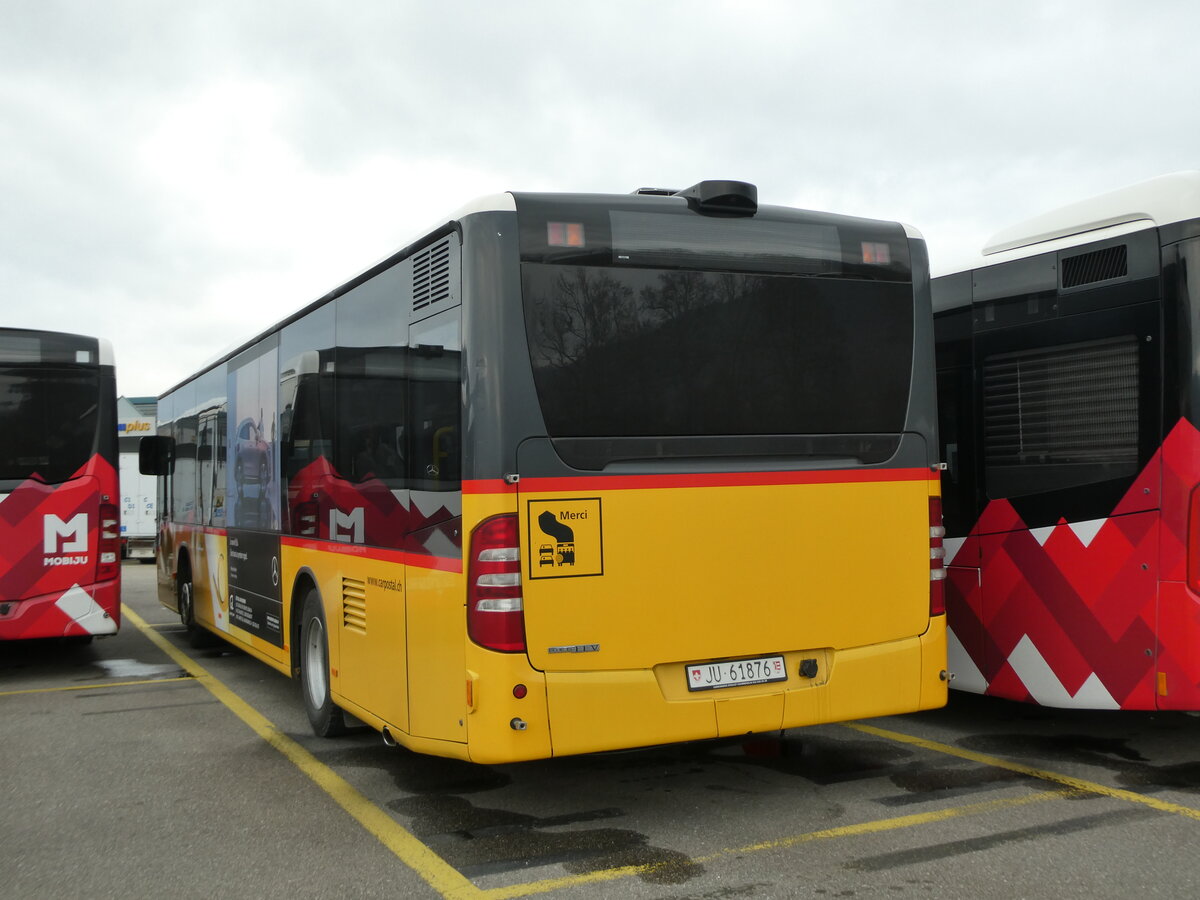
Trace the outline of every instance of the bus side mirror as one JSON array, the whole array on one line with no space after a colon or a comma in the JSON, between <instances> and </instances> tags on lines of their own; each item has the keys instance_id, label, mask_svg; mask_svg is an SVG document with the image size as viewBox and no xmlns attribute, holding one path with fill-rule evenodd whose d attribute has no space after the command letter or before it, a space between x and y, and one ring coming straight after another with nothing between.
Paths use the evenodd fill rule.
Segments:
<instances>
[{"instance_id":1,"label":"bus side mirror","mask_svg":"<svg viewBox=\"0 0 1200 900\"><path fill-rule=\"evenodd\" d=\"M139 470L141 474L160 476L173 475L174 465L174 440L166 436L148 436L142 438L139 444Z\"/></svg>"}]
</instances>

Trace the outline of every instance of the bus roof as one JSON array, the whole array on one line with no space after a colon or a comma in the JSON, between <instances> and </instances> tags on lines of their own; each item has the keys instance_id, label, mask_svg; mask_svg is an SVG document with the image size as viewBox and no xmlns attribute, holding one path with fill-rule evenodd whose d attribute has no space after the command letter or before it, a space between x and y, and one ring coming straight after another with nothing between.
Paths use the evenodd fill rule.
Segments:
<instances>
[{"instance_id":1,"label":"bus roof","mask_svg":"<svg viewBox=\"0 0 1200 900\"><path fill-rule=\"evenodd\" d=\"M27 363L72 361L77 363L110 367L114 366L113 345L108 339L66 332L12 327L0 327L0 360L7 362L19 361ZM74 356L75 350L89 351L89 358L84 359ZM91 349L95 349L95 358L90 358Z\"/></svg>"},{"instance_id":2,"label":"bus roof","mask_svg":"<svg viewBox=\"0 0 1200 900\"><path fill-rule=\"evenodd\" d=\"M204 362L198 369L160 394L157 399L162 399L205 372L230 359L270 334L299 319L316 308L335 299L424 245L454 230L460 221L473 214L492 212L514 212L517 208L517 197L523 194L530 196L529 192L506 191L477 197L454 211L448 218L442 219L423 231L407 245L387 255L361 271L351 278L253 337L229 345ZM633 196L642 195L648 203L674 202L686 206L687 201L684 196L692 188L681 191L650 191L644 190L630 192ZM590 195L554 192L558 196L566 199L595 196L629 200L630 194L595 193ZM916 228L906 223L890 222L899 226L910 240L924 240L922 233ZM757 207L760 211L793 212L799 208L765 205ZM694 187L707 184L742 184L739 182L702 182ZM884 222L889 220L862 219L863 221ZM860 217L838 216L838 218L851 219Z\"/></svg>"},{"instance_id":3,"label":"bus roof","mask_svg":"<svg viewBox=\"0 0 1200 900\"><path fill-rule=\"evenodd\" d=\"M966 260L938 274L949 274L1071 247L1148 228L1157 227L1200 217L1200 171L1190 170L1164 175L1058 208L1004 229L992 235L976 258Z\"/></svg>"}]
</instances>

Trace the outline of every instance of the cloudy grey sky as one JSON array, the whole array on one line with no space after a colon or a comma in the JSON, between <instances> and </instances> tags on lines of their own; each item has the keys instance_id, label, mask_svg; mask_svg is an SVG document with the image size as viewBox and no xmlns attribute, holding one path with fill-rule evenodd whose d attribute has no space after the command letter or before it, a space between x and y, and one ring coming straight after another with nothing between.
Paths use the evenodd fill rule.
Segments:
<instances>
[{"instance_id":1,"label":"cloudy grey sky","mask_svg":"<svg viewBox=\"0 0 1200 900\"><path fill-rule=\"evenodd\" d=\"M120 392L156 395L217 354L328 291L476 196L504 190L626 191L645 185L684 187L708 177L756 183L761 201L910 222L927 237L935 270L977 250L993 231L1051 207L1171 171L1200 167L1200 89L1192 40L1200 31L1200 4L1183 0L976 3L965 0L823 0L460 2L271 0L0 0L0 322L108 336L116 348Z\"/></svg>"}]
</instances>

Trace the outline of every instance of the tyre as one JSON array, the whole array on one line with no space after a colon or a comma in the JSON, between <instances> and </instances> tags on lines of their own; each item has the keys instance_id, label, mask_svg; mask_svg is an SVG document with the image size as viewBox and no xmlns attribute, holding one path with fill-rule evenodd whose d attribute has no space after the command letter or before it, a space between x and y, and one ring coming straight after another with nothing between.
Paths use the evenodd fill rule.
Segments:
<instances>
[{"instance_id":1,"label":"tyre","mask_svg":"<svg viewBox=\"0 0 1200 900\"><path fill-rule=\"evenodd\" d=\"M346 730L344 712L332 702L330 691L328 640L325 616L320 596L315 589L310 589L302 605L300 656L300 682L304 706L314 733L320 737L331 737L344 734Z\"/></svg>"},{"instance_id":2,"label":"tyre","mask_svg":"<svg viewBox=\"0 0 1200 900\"><path fill-rule=\"evenodd\" d=\"M189 568L184 564L179 571L177 581L177 606L180 619L184 629L186 643L193 649L201 649L212 645L213 639L209 632L197 623L195 617L194 598L195 594Z\"/></svg>"}]
</instances>

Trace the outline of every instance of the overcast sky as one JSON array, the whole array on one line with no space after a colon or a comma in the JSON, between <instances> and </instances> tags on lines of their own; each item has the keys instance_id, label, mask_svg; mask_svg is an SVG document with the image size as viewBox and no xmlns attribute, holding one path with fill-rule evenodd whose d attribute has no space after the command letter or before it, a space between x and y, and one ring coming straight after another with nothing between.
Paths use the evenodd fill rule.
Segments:
<instances>
[{"instance_id":1,"label":"overcast sky","mask_svg":"<svg viewBox=\"0 0 1200 900\"><path fill-rule=\"evenodd\" d=\"M909 222L925 234L935 270L979 249L992 232L1049 208L1154 176L1200 166L1200 87L1193 43L1200 30L1200 3L1175 0L971 3L873 0L686 2L489 2L178 0L0 0L0 322L106 336L116 347L119 391L130 396L158 394L216 355L325 293L479 195L506 190L627 191L646 185L684 187L710 177L754 182L761 201Z\"/></svg>"}]
</instances>

